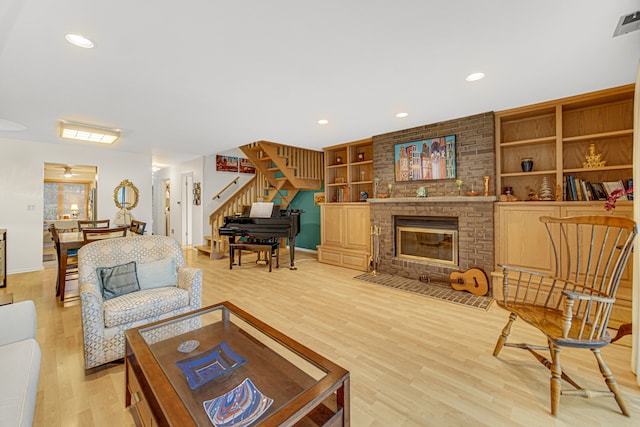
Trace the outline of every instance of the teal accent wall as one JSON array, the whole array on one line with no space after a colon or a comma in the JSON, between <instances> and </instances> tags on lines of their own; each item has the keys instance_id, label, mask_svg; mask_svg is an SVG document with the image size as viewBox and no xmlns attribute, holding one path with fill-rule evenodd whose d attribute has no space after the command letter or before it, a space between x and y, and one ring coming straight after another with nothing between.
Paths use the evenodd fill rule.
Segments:
<instances>
[{"instance_id":1,"label":"teal accent wall","mask_svg":"<svg viewBox=\"0 0 640 427\"><path fill-rule=\"evenodd\" d=\"M300 231L296 238L295 243L296 247L305 249L316 250L316 246L320 244L320 207L314 205L314 194L323 191L323 189L317 190L303 190L298 192L293 200L289 205L293 209L302 210L303 212L300 217ZM274 197L273 202L277 204L282 202L280 197ZM288 193L285 190L281 193ZM286 194L282 195L286 198Z\"/></svg>"}]
</instances>

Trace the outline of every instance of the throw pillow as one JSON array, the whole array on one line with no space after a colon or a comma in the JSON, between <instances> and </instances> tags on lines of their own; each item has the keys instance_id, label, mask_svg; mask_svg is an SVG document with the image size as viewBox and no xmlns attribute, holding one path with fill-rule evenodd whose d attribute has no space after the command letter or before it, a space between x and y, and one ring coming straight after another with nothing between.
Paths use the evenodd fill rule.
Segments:
<instances>
[{"instance_id":1,"label":"throw pillow","mask_svg":"<svg viewBox=\"0 0 640 427\"><path fill-rule=\"evenodd\" d=\"M108 300L116 297L122 295L136 291L140 289L136 273L136 264L134 260L128 263L111 267L100 267L96 269L98 280L102 290L103 299Z\"/></svg>"},{"instance_id":2,"label":"throw pillow","mask_svg":"<svg viewBox=\"0 0 640 427\"><path fill-rule=\"evenodd\" d=\"M160 260L137 265L137 275L139 284L141 289L149 289L161 287L176 287L178 283L177 276L177 270L175 258L169 257Z\"/></svg>"}]
</instances>

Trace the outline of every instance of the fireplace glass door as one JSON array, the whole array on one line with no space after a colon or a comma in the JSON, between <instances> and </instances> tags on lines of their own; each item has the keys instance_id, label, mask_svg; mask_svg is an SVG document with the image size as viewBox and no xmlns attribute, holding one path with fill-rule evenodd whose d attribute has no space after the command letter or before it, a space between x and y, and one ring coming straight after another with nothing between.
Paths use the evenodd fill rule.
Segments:
<instances>
[{"instance_id":1,"label":"fireplace glass door","mask_svg":"<svg viewBox=\"0 0 640 427\"><path fill-rule=\"evenodd\" d=\"M454 230L414 227L408 227L398 226L396 229L396 257L440 263L448 265L458 265L458 231Z\"/></svg>"}]
</instances>

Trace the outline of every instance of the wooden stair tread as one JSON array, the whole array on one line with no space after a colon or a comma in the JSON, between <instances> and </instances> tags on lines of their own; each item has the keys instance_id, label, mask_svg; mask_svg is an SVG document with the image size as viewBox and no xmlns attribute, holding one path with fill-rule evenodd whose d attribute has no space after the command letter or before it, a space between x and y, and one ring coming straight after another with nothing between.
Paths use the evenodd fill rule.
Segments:
<instances>
[{"instance_id":1,"label":"wooden stair tread","mask_svg":"<svg viewBox=\"0 0 640 427\"><path fill-rule=\"evenodd\" d=\"M204 245L200 246L195 246L195 248L198 252L203 254L210 255L211 253L211 251L210 246L207 246Z\"/></svg>"}]
</instances>

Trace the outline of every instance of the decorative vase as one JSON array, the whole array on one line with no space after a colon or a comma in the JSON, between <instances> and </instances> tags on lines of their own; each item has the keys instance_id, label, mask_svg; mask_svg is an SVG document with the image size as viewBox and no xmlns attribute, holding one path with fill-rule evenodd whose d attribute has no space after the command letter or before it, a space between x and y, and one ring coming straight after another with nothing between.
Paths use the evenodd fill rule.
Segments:
<instances>
[{"instance_id":1,"label":"decorative vase","mask_svg":"<svg viewBox=\"0 0 640 427\"><path fill-rule=\"evenodd\" d=\"M531 158L523 158L521 162L521 167L523 172L531 172L533 167L533 159Z\"/></svg>"},{"instance_id":2,"label":"decorative vase","mask_svg":"<svg viewBox=\"0 0 640 427\"><path fill-rule=\"evenodd\" d=\"M489 185L491 177L489 176L483 176L483 196L490 196Z\"/></svg>"}]
</instances>

